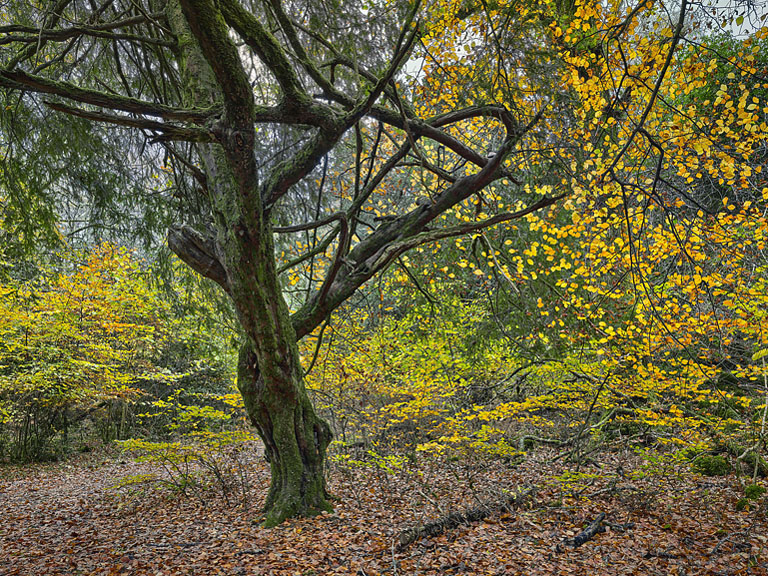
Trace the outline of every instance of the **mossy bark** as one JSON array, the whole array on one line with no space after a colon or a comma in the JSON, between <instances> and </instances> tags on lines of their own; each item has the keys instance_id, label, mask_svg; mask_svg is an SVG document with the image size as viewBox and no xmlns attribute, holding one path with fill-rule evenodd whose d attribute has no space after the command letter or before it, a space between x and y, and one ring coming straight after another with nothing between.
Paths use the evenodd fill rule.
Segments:
<instances>
[{"instance_id":1,"label":"mossy bark","mask_svg":"<svg viewBox=\"0 0 768 576\"><path fill-rule=\"evenodd\" d=\"M266 525L273 526L292 516L313 515L331 508L325 498L325 485L323 465L326 448L330 440L330 428L315 414L304 385L296 334L278 281L271 225L261 206L261 194L254 184L257 180L246 162L239 162L237 152L240 147L249 148L253 133L241 129L229 140L224 132L224 148L214 145L201 147L201 155L211 186L211 196L216 226L216 247L227 278L227 284L245 339L238 366L238 382L249 417L263 440L272 471L272 482L265 506Z\"/></svg>"},{"instance_id":2,"label":"mossy bark","mask_svg":"<svg viewBox=\"0 0 768 576\"><path fill-rule=\"evenodd\" d=\"M252 347L247 343L241 348L238 372L238 384L244 399L249 416L264 443L265 453L271 465L271 483L265 506L265 526L273 526L292 516L310 516L332 509L326 498L324 467L325 452L331 437L330 426L317 416L300 379L276 387L274 381L268 382L261 373Z\"/></svg>"},{"instance_id":3,"label":"mossy bark","mask_svg":"<svg viewBox=\"0 0 768 576\"><path fill-rule=\"evenodd\" d=\"M332 509L326 500L324 472L325 452L331 437L330 428L314 411L304 385L296 334L279 284L276 270L272 228L265 208L253 151L255 132L251 115L252 95L244 73L237 63L237 51L228 41L228 31L214 5L207 0L180 0L179 4L170 2L167 14L179 44L178 54L186 98L191 106L211 106L224 102L223 114L209 128L216 137L216 144L200 144L197 148L207 183L207 190L216 231L213 255L222 268L220 281L232 299L245 339L239 359L238 382L250 420L263 440L272 471L272 482L265 506L265 525L272 526L296 515L312 515ZM228 59L233 61L227 66L221 65ZM211 61L219 64L213 71ZM227 86L226 98L221 86Z\"/></svg>"},{"instance_id":4,"label":"mossy bark","mask_svg":"<svg viewBox=\"0 0 768 576\"><path fill-rule=\"evenodd\" d=\"M273 526L292 516L313 515L331 508L325 498L324 464L325 452L331 437L330 428L315 413L304 385L296 334L277 279L271 229L268 223L252 216L259 212L235 204L243 196L230 197L227 209L222 206L218 212L218 242L227 274L230 293L245 334L245 342L239 355L238 384L251 422L258 430L271 466L272 481L265 507L266 525Z\"/></svg>"},{"instance_id":5,"label":"mossy bark","mask_svg":"<svg viewBox=\"0 0 768 576\"><path fill-rule=\"evenodd\" d=\"M238 197L230 199L229 210L219 210L219 241L230 290L246 339L240 353L238 371L238 384L250 419L264 443L265 451L271 466L272 480L265 506L265 525L274 526L287 518L299 515L312 515L332 509L326 500L324 469L325 452L331 437L330 427L316 415L304 385L296 334L277 279L272 234L269 223L242 216L259 212L234 205ZM231 217L234 223L227 221Z\"/></svg>"}]
</instances>

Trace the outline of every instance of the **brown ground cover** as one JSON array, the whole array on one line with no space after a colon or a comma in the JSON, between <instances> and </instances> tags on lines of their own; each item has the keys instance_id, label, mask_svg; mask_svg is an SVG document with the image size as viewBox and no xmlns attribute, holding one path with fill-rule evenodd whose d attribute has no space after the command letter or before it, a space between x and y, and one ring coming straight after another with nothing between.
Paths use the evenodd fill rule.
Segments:
<instances>
[{"instance_id":1,"label":"brown ground cover","mask_svg":"<svg viewBox=\"0 0 768 576\"><path fill-rule=\"evenodd\" d=\"M59 464L0 468L0 574L4 576L81 575L300 575L351 574L360 576L453 574L480 575L601 575L620 574L669 575L768 574L768 497L752 502L743 510L736 509L746 481L734 475L711 478L691 474L685 467L669 465L650 471L632 454L605 453L596 463L578 470L553 461L553 454L540 450L518 465L478 460L424 461L390 472L377 467L331 466L329 487L337 498L335 514L291 521L269 531L258 526L258 505L263 501L269 481L268 465L257 457L248 464L248 506L233 498L228 505L214 489L195 489L186 499L152 487L113 488L126 475L153 472L153 465L133 462L121 456L91 455ZM399 547L401 533L446 515L490 505L487 517ZM581 546L573 547L573 539L602 514L606 514L598 532ZM515 493L535 486L521 505L508 509L492 507Z\"/></svg>"}]
</instances>

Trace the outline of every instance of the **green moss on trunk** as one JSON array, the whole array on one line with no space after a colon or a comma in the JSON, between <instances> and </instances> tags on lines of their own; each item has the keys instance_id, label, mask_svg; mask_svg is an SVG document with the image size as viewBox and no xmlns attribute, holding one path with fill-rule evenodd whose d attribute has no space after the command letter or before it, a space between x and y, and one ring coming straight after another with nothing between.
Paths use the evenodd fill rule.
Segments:
<instances>
[{"instance_id":1,"label":"green moss on trunk","mask_svg":"<svg viewBox=\"0 0 768 576\"><path fill-rule=\"evenodd\" d=\"M272 469L272 483L265 507L266 525L273 526L292 516L316 514L331 508L326 499L324 469L325 452L331 437L330 428L316 414L304 387L296 334L278 281L271 225L263 205L258 171L254 160L253 96L233 46L227 40L226 28L217 8L207 0L180 0L169 4L167 11L169 22L179 41L178 50L185 99L193 106L208 106L223 101L225 113L209 127L217 140L216 144L199 145L197 149L205 175L210 205L216 229L215 252L226 275L226 285L246 339L239 361L238 382L250 418L262 438Z\"/></svg>"},{"instance_id":2,"label":"green moss on trunk","mask_svg":"<svg viewBox=\"0 0 768 576\"><path fill-rule=\"evenodd\" d=\"M291 392L283 395L280 389L266 382L259 371L253 347L247 344L241 349L238 376L238 383L249 416L265 445L265 452L271 467L271 483L264 509L265 515L265 526L274 526L293 516L311 516L333 509L327 500L324 470L325 452L331 438L330 427L317 416L301 381L290 382Z\"/></svg>"}]
</instances>

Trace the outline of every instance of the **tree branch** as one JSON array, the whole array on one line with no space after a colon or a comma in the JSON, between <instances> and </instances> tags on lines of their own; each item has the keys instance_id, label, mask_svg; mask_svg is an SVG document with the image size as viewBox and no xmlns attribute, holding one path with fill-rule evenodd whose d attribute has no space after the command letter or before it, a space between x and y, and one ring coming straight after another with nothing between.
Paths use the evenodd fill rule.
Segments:
<instances>
[{"instance_id":1,"label":"tree branch","mask_svg":"<svg viewBox=\"0 0 768 576\"><path fill-rule=\"evenodd\" d=\"M407 33L412 21L413 13L404 27L397 47L387 71L371 90L368 95L352 105L350 111L342 118L336 117L330 108L325 109L326 126L320 128L317 132L299 151L295 156L283 162L277 166L265 184L263 196L267 210L295 184L311 172L323 156L333 148L346 130L351 127L367 114L399 68L412 47L417 31L416 27Z\"/></svg>"},{"instance_id":2,"label":"tree branch","mask_svg":"<svg viewBox=\"0 0 768 576\"><path fill-rule=\"evenodd\" d=\"M51 11L46 15L42 24L42 28L51 28L57 25L64 10L73 0L59 0L53 7ZM13 68L23 61L31 57L43 49L47 42L42 38L33 45L27 46L26 50L22 51L9 61L7 65L9 70Z\"/></svg>"},{"instance_id":3,"label":"tree branch","mask_svg":"<svg viewBox=\"0 0 768 576\"><path fill-rule=\"evenodd\" d=\"M320 289L317 301L321 302L325 300L330 289L339 271L349 247L349 228L345 213L338 213L340 229L340 235L337 248L332 265Z\"/></svg>"},{"instance_id":4,"label":"tree branch","mask_svg":"<svg viewBox=\"0 0 768 576\"><path fill-rule=\"evenodd\" d=\"M372 275L386 268L395 259L407 251L421 245L448 238L465 235L497 225L504 222L517 219L551 205L562 199L564 195L550 198L546 197L520 211L500 214L480 221L443 229L433 230L415 235L403 241L390 244L372 258L366 261L366 266L371 270Z\"/></svg>"},{"instance_id":5,"label":"tree branch","mask_svg":"<svg viewBox=\"0 0 768 576\"><path fill-rule=\"evenodd\" d=\"M287 38L300 63L309 75L320 87L325 92L329 94L336 92L335 88L328 78L326 78L311 59L304 48L299 39L294 25L284 10L280 0L270 0L270 4L280 26Z\"/></svg>"},{"instance_id":6,"label":"tree branch","mask_svg":"<svg viewBox=\"0 0 768 576\"><path fill-rule=\"evenodd\" d=\"M201 275L218 283L228 294L230 290L225 269L218 258L214 240L201 234L188 226L170 228L167 235L168 246L178 257Z\"/></svg>"},{"instance_id":7,"label":"tree branch","mask_svg":"<svg viewBox=\"0 0 768 576\"><path fill-rule=\"evenodd\" d=\"M254 15L244 9L242 5L236 0L221 0L220 4L224 18L238 33L245 42L257 55L274 76L282 89L285 97L292 107L300 108L300 104L305 105L311 100L303 89L291 63L280 45L273 35L268 32Z\"/></svg>"},{"instance_id":8,"label":"tree branch","mask_svg":"<svg viewBox=\"0 0 768 576\"><path fill-rule=\"evenodd\" d=\"M145 119L86 110L50 101L45 101L46 106L54 110L85 119L116 125L150 130L162 134L157 140L169 141L173 140L193 142L213 142L215 137L209 132L200 128L186 127Z\"/></svg>"},{"instance_id":9,"label":"tree branch","mask_svg":"<svg viewBox=\"0 0 768 576\"><path fill-rule=\"evenodd\" d=\"M95 90L82 88L74 84L56 81L40 76L32 75L20 70L6 70L0 70L0 87L24 91L28 91L59 96L72 101L120 111L162 118L161 119L202 124L218 112L216 108L206 109L186 109L143 101L135 98L102 92Z\"/></svg>"},{"instance_id":10,"label":"tree branch","mask_svg":"<svg viewBox=\"0 0 768 576\"><path fill-rule=\"evenodd\" d=\"M96 25L77 25L66 28L53 29L49 28L37 28L29 26L19 25L0 26L0 34L4 35L0 40L0 45L15 43L37 44L44 41L50 41L59 42L82 36L86 36L110 39L134 41L168 47L175 47L176 43L174 41L142 36L135 34L119 33L111 32L117 29L144 23L148 21L147 16L142 15L127 18L113 22ZM152 19L162 17L162 14L150 15Z\"/></svg>"},{"instance_id":11,"label":"tree branch","mask_svg":"<svg viewBox=\"0 0 768 576\"><path fill-rule=\"evenodd\" d=\"M643 128L648 116L653 108L667 72L671 65L674 54L678 43L682 36L688 5L688 0L682 0L677 24L672 36L671 43L665 62L660 71L647 104L629 137L620 151L614 156L613 160L603 173L602 177L613 173L614 168L616 167L632 144L636 136Z\"/></svg>"},{"instance_id":12,"label":"tree branch","mask_svg":"<svg viewBox=\"0 0 768 576\"><path fill-rule=\"evenodd\" d=\"M346 214L342 212L338 212L321 219L306 223L291 226L275 227L272 230L277 233L292 233L310 230L321 227L335 221L346 220Z\"/></svg>"},{"instance_id":13,"label":"tree branch","mask_svg":"<svg viewBox=\"0 0 768 576\"><path fill-rule=\"evenodd\" d=\"M294 156L287 159L276 166L265 183L262 193L265 209L269 210L290 188L313 170L324 156L335 146L344 131L340 122L331 123L327 130L319 129L299 150Z\"/></svg>"},{"instance_id":14,"label":"tree branch","mask_svg":"<svg viewBox=\"0 0 768 576\"><path fill-rule=\"evenodd\" d=\"M394 259L415 246L445 238L468 233L509 220L519 218L550 205L563 197L545 198L518 212L504 214L476 223L433 231L425 231L426 226L437 217L500 177L502 162L527 131L533 127L543 114L541 109L525 127L510 134L496 153L477 174L460 178L445 190L431 203L418 206L409 212L382 225L354 247L345 259L347 266L340 270L333 283L325 292L321 300L319 292L312 296L292 317L293 324L299 338L309 333L333 310L376 273L387 267Z\"/></svg>"}]
</instances>

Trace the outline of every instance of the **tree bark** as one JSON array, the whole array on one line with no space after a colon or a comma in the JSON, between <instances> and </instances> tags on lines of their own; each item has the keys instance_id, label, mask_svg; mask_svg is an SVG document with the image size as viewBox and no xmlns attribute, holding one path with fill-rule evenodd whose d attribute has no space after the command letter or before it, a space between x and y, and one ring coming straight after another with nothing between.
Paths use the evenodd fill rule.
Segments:
<instances>
[{"instance_id":1,"label":"tree bark","mask_svg":"<svg viewBox=\"0 0 768 576\"><path fill-rule=\"evenodd\" d=\"M324 472L325 451L331 439L330 426L316 415L302 382L301 378L279 386L266 382L258 367L258 363L252 346L248 343L241 347L238 370L238 386L244 399L248 415L264 443L265 453L271 465L271 483L265 506L265 526L273 526L292 516L310 516L332 509L327 500Z\"/></svg>"},{"instance_id":2,"label":"tree bark","mask_svg":"<svg viewBox=\"0 0 768 576\"><path fill-rule=\"evenodd\" d=\"M224 114L209 127L217 143L198 144L198 152L206 178L216 238L206 238L182 228L169 233L169 246L185 261L221 285L232 299L245 339L239 356L238 383L250 421L257 428L271 466L272 480L265 506L265 525L272 526L296 515L313 515L332 509L326 500L324 472L325 452L331 438L330 427L315 414L304 385L296 334L278 280L275 261L273 232L265 206L254 156L254 130L252 114L252 92L239 62L239 57L216 8L209 0L180 0L179 4L171 3L169 19L179 40L183 80L187 97L193 106L212 106L224 100Z\"/></svg>"}]
</instances>

